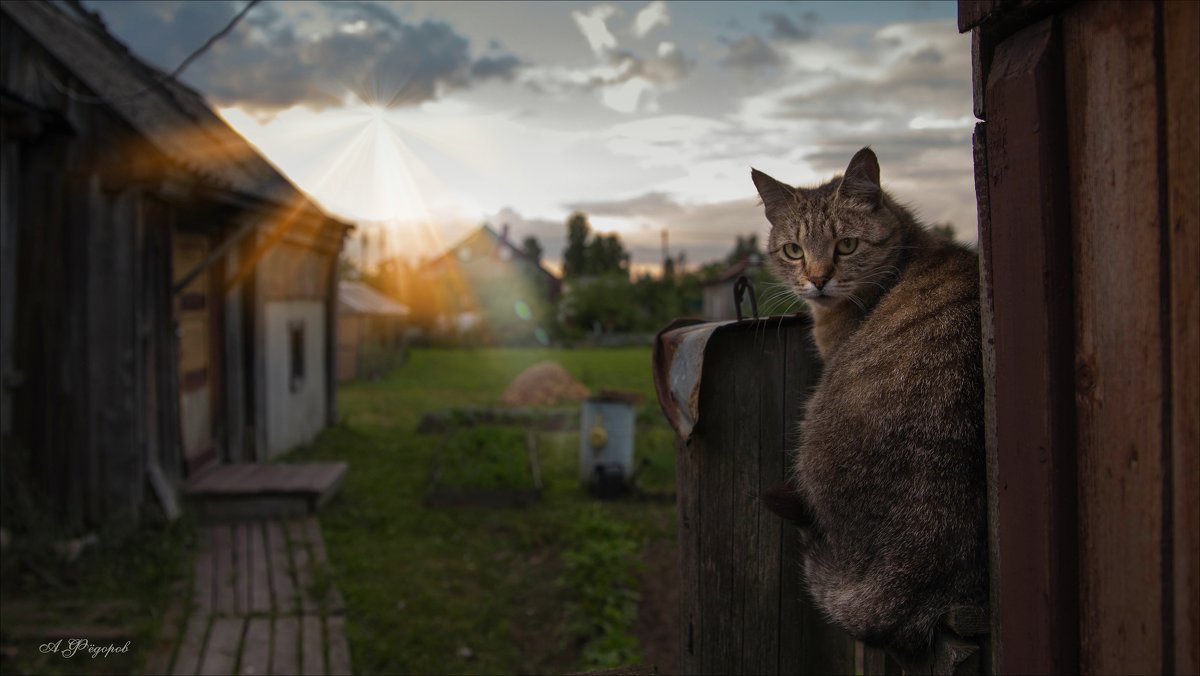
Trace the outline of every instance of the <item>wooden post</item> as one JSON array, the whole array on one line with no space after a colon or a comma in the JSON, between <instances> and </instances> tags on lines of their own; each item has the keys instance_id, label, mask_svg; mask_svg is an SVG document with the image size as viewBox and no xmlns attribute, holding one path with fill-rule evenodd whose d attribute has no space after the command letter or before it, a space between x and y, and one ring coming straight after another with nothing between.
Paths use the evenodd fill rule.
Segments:
<instances>
[{"instance_id":1,"label":"wooden post","mask_svg":"<svg viewBox=\"0 0 1200 676\"><path fill-rule=\"evenodd\" d=\"M1171 555L1173 599L1174 646L1164 645L1164 650L1173 652L1174 670L1180 674L1200 671L1200 570L1200 414L1200 298L1200 282L1195 273L1196 260L1200 260L1200 195L1195 188L1200 179L1200 163L1196 150L1200 145L1200 85L1193 66L1200 61L1200 43L1196 28L1200 23L1200 4L1194 2L1162 3L1163 77L1164 100L1166 168L1164 237L1169 255L1166 296L1170 347L1170 436L1168 446L1171 467L1166 492L1170 517L1164 523L1164 538L1173 541Z\"/></svg>"},{"instance_id":2,"label":"wooden post","mask_svg":"<svg viewBox=\"0 0 1200 676\"><path fill-rule=\"evenodd\" d=\"M794 433L804 397L816 382L819 370L806 318L770 319L727 326L710 337L703 362L698 422L689 439L677 445L677 480L681 561L681 670L688 674L851 674L854 668L854 643L843 631L828 625L803 588L798 532L764 508L759 498L763 490L785 478L795 442Z\"/></svg>"},{"instance_id":3,"label":"wooden post","mask_svg":"<svg viewBox=\"0 0 1200 676\"><path fill-rule=\"evenodd\" d=\"M1072 404L1071 254L1065 158L1060 39L1050 18L1020 31L996 47L986 81L985 105L987 118L977 138L986 143L987 226L980 236L984 272L984 315L993 325L984 328L985 346L988 442L992 512L992 555L999 558L992 582L998 626L992 637L998 647L995 673L1065 673L1076 671L1075 497Z\"/></svg>"}]
</instances>

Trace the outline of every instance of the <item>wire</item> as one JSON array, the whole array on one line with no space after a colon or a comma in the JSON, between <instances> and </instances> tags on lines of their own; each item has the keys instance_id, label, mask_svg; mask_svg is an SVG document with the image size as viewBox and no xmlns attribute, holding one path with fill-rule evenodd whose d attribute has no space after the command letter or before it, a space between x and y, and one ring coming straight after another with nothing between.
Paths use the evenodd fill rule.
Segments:
<instances>
[{"instance_id":1,"label":"wire","mask_svg":"<svg viewBox=\"0 0 1200 676\"><path fill-rule=\"evenodd\" d=\"M43 73L60 92L79 102L87 104L104 104L134 99L144 95L170 81L177 78L188 66L203 54L217 42L231 32L250 10L262 0L251 0L248 4L230 20L228 24L209 38L198 48L190 54L169 74L161 74L148 85L141 89L128 94L113 97L107 96L93 96L77 93L59 80L43 66Z\"/></svg>"}]
</instances>

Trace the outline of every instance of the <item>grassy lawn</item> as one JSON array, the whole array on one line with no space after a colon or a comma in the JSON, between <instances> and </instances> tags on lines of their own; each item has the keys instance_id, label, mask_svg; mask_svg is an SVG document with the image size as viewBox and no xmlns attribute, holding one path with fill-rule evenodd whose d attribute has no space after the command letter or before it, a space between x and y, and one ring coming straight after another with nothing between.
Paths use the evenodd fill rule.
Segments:
<instances>
[{"instance_id":1,"label":"grassy lawn","mask_svg":"<svg viewBox=\"0 0 1200 676\"><path fill-rule=\"evenodd\" d=\"M51 543L59 540L49 528L42 537L27 537L0 558L0 640L5 648L0 663L0 673L27 674L118 674L141 673L148 655L164 646L159 641L169 640L169 632L162 632L167 607L179 592L179 583L186 580L195 533L194 524L187 520L171 524L146 524L136 532L119 536L101 533L99 544L84 551L78 560L68 564L55 554ZM87 639L93 647L113 646L118 651L91 656L85 647L72 654L66 637L56 647L58 652L40 650L49 635Z\"/></svg>"},{"instance_id":2,"label":"grassy lawn","mask_svg":"<svg viewBox=\"0 0 1200 676\"><path fill-rule=\"evenodd\" d=\"M546 359L557 361L594 392L604 388L631 390L646 396L638 411L635 458L648 460L640 483L656 491L673 491L673 436L657 409L652 385L649 348L565 350L527 349L415 350L405 365L379 381L350 384L339 389L339 424L324 431L314 444L292 454L290 460L346 460L351 466L340 496L320 514L330 552L334 580L346 598L349 637L356 673L559 673L639 661L638 647L632 633L637 596L634 572L641 549L653 541L674 540L675 512L672 503L630 499L600 502L588 497L578 482L578 432L542 433L538 440L543 489L542 500L530 507L440 509L423 506L432 466L442 449L442 436L415 433L423 413L444 408L493 405L509 382L526 367ZM451 445L459 454L486 448L490 455L509 453L524 458L523 436L504 429L460 432Z\"/></svg>"}]
</instances>

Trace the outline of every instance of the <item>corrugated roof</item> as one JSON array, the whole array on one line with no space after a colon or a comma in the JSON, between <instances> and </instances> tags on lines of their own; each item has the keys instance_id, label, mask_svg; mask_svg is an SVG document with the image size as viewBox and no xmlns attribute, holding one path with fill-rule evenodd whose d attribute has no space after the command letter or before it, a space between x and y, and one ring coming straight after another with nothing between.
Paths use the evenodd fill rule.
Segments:
<instances>
[{"instance_id":1,"label":"corrugated roof","mask_svg":"<svg viewBox=\"0 0 1200 676\"><path fill-rule=\"evenodd\" d=\"M297 199L317 217L328 218L272 165L210 109L199 93L169 77L160 85L150 86L166 75L132 55L124 45L105 30L102 23L80 8L67 5L63 10L49 2L0 2L3 11L92 91L79 94L103 97L103 105L114 111L167 157L207 184L278 204L294 205ZM84 12L81 16L69 17L64 12Z\"/></svg>"},{"instance_id":2,"label":"corrugated roof","mask_svg":"<svg viewBox=\"0 0 1200 676\"><path fill-rule=\"evenodd\" d=\"M411 312L408 307L395 301L363 283L352 281L339 281L339 311L360 314L395 316L407 316Z\"/></svg>"}]
</instances>

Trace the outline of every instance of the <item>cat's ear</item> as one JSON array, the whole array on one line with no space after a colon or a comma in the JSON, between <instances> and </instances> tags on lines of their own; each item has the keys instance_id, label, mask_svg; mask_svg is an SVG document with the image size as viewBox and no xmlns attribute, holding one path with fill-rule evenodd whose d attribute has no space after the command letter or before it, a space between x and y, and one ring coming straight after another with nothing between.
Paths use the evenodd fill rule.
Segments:
<instances>
[{"instance_id":1,"label":"cat's ear","mask_svg":"<svg viewBox=\"0 0 1200 676\"><path fill-rule=\"evenodd\" d=\"M796 488L786 481L782 481L774 484L766 489L762 494L760 499L766 507L780 517L797 525L803 527L811 524L813 520L809 509L803 498Z\"/></svg>"},{"instance_id":2,"label":"cat's ear","mask_svg":"<svg viewBox=\"0 0 1200 676\"><path fill-rule=\"evenodd\" d=\"M869 147L864 147L853 156L845 172L837 193L839 198L849 199L862 204L873 210L880 206L882 199L882 193L880 179L880 171L877 158Z\"/></svg>"},{"instance_id":3,"label":"cat's ear","mask_svg":"<svg viewBox=\"0 0 1200 676\"><path fill-rule=\"evenodd\" d=\"M770 213L780 206L796 200L796 191L759 170L752 168L751 176L762 200L766 212Z\"/></svg>"}]
</instances>

